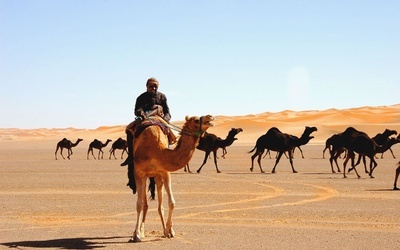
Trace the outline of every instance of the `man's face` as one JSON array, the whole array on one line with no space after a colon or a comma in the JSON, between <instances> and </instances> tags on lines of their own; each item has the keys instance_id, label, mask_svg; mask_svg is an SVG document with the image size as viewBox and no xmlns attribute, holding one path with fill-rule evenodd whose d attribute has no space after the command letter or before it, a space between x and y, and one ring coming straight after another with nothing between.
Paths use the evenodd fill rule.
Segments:
<instances>
[{"instance_id":1,"label":"man's face","mask_svg":"<svg viewBox=\"0 0 400 250\"><path fill-rule=\"evenodd\" d=\"M153 94L156 94L158 89L158 88L157 84L153 83L151 83L147 85L147 92L149 92Z\"/></svg>"}]
</instances>

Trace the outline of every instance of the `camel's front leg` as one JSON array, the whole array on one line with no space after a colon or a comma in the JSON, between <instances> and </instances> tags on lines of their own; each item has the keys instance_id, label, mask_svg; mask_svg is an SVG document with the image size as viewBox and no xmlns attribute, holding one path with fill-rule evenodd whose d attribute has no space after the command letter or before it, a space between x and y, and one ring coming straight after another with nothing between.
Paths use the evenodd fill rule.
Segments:
<instances>
[{"instance_id":1,"label":"camel's front leg","mask_svg":"<svg viewBox=\"0 0 400 250\"><path fill-rule=\"evenodd\" d=\"M168 217L165 230L164 231L164 235L169 238L174 237L175 233L172 227L172 215L175 205L175 201L172 192L172 186L171 181L170 174L168 173L164 181L164 184L165 188L168 198L169 211L168 212Z\"/></svg>"},{"instance_id":2,"label":"camel's front leg","mask_svg":"<svg viewBox=\"0 0 400 250\"><path fill-rule=\"evenodd\" d=\"M146 179L144 178L135 178L136 180L137 194L138 194L136 206L137 214L137 218L135 230L133 236L133 242L140 242L141 238L145 238L144 231L144 226L147 209L148 206L146 198Z\"/></svg>"}]
</instances>

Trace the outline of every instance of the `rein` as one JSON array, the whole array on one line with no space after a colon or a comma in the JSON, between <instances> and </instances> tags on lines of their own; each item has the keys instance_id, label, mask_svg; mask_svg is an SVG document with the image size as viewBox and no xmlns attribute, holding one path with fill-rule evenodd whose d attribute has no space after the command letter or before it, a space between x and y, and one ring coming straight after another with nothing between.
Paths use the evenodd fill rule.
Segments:
<instances>
[{"instance_id":1,"label":"rein","mask_svg":"<svg viewBox=\"0 0 400 250\"><path fill-rule=\"evenodd\" d=\"M182 134L190 136L201 137L202 133L202 115L200 118L200 130L198 131L194 131L190 129L186 128L186 129L181 128L175 125L169 123L165 125L171 129L176 131Z\"/></svg>"}]
</instances>

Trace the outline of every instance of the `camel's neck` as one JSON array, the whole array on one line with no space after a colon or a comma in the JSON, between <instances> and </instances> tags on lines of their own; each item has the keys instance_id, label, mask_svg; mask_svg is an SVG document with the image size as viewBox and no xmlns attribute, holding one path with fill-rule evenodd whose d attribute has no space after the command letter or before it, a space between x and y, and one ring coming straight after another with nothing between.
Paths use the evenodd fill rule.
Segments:
<instances>
[{"instance_id":1,"label":"camel's neck","mask_svg":"<svg viewBox=\"0 0 400 250\"><path fill-rule=\"evenodd\" d=\"M376 149L376 153L382 153L386 152L389 148L395 144L399 143L400 141L396 140L391 140L389 141L383 145L381 146L377 145Z\"/></svg>"},{"instance_id":2,"label":"camel's neck","mask_svg":"<svg viewBox=\"0 0 400 250\"><path fill-rule=\"evenodd\" d=\"M235 135L229 134L224 141L227 146L230 146L235 140Z\"/></svg>"},{"instance_id":3,"label":"camel's neck","mask_svg":"<svg viewBox=\"0 0 400 250\"><path fill-rule=\"evenodd\" d=\"M106 143L102 144L102 147L106 147L110 141L106 141Z\"/></svg>"},{"instance_id":4,"label":"camel's neck","mask_svg":"<svg viewBox=\"0 0 400 250\"><path fill-rule=\"evenodd\" d=\"M75 141L77 142L71 144L72 148L73 147L77 146L80 142L80 140Z\"/></svg>"},{"instance_id":5,"label":"camel's neck","mask_svg":"<svg viewBox=\"0 0 400 250\"><path fill-rule=\"evenodd\" d=\"M169 161L166 163L165 168L170 172L176 171L186 166L189 162L194 152L200 138L194 135L193 136L193 132L188 132L183 129L180 137L175 148L167 151L169 155L168 156Z\"/></svg>"}]
</instances>

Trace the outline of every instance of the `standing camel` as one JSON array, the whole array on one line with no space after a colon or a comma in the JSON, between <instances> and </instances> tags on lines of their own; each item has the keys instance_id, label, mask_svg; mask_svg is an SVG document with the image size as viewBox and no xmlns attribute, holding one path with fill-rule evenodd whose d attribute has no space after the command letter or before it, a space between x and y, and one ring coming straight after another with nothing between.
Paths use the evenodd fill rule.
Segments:
<instances>
[{"instance_id":1,"label":"standing camel","mask_svg":"<svg viewBox=\"0 0 400 250\"><path fill-rule=\"evenodd\" d=\"M202 151L205 151L205 156L202 164L197 171L197 173L200 173L202 168L205 164L211 152L213 152L214 161L217 172L217 173L221 173L219 169L218 170L217 159L217 155L216 153L219 148L224 148L231 145L236 140L235 136L239 133L243 131L241 128L232 128L229 132L226 138L223 141L222 139L217 137L215 134L207 133L205 135L200 141L198 147L196 148ZM189 172L190 172L189 168L187 165Z\"/></svg>"},{"instance_id":2,"label":"standing camel","mask_svg":"<svg viewBox=\"0 0 400 250\"><path fill-rule=\"evenodd\" d=\"M89 148L87 154L87 159L89 159L89 153L91 152L94 159L96 159L93 152L93 149L97 149L99 150L98 155L98 159L102 159L103 159L103 157L104 151L103 153L102 148L107 146L109 142L113 141L109 139L106 139L108 140L104 143L96 139L94 139L94 141L90 143ZM100 158L100 154L101 154L101 158Z\"/></svg>"},{"instance_id":3,"label":"standing camel","mask_svg":"<svg viewBox=\"0 0 400 250\"><path fill-rule=\"evenodd\" d=\"M62 140L57 143L55 154L55 158L57 161L57 153L58 149L60 149L60 153L64 160L65 158L62 153L64 148L65 148L68 150L68 154L67 158L70 159L70 157L73 153L72 151L72 147L74 147L78 145L83 139L78 138L76 142L74 143L73 143L69 140L65 138L62 139Z\"/></svg>"},{"instance_id":4,"label":"standing camel","mask_svg":"<svg viewBox=\"0 0 400 250\"><path fill-rule=\"evenodd\" d=\"M278 128L274 127L270 128L267 133L258 138L255 147L248 153L252 153L255 149L257 151L251 156L251 160L252 164L250 170L253 171L253 166L254 158L258 156L258 160L257 161L262 174L264 172L261 166L261 157L265 150L265 149L279 152L278 153L275 163L271 173L275 173L275 169L280 160L281 156L286 152L288 152L290 164L292 168L293 173L297 173L293 166L293 149L301 145L308 143L311 138L313 138L310 134L318 130L316 127L310 127L306 126L304 131L300 138L281 132Z\"/></svg>"},{"instance_id":5,"label":"standing camel","mask_svg":"<svg viewBox=\"0 0 400 250\"><path fill-rule=\"evenodd\" d=\"M388 142L390 136L392 135L396 135L397 133L397 131L395 130L384 129L386 130L382 133L379 133L375 136L371 138L379 145L383 145ZM390 151L394 159L395 158L396 158L391 148L389 148ZM381 153L381 160L383 157L383 153Z\"/></svg>"},{"instance_id":6,"label":"standing camel","mask_svg":"<svg viewBox=\"0 0 400 250\"><path fill-rule=\"evenodd\" d=\"M213 117L209 115L200 117L190 117L186 116L186 121L182 128L181 135L176 145L172 150L169 146L168 138L160 126L152 125L144 128L140 135L135 138L133 154L134 156L134 177L137 193L137 204L136 202L137 217L135 229L132 242L140 242L143 237L145 237L144 228L148 205L146 195L146 182L149 177L154 177L157 186L158 208L158 212L161 219L164 235L169 238L174 237L175 233L172 227L172 215L175 205L175 200L172 193L171 178L170 172L176 171L184 167L190 160L195 150L197 144L200 138L209 127L212 126ZM163 193L164 187L168 197L168 204L169 208L167 221L164 220ZM165 124L161 118L153 117L156 119ZM132 176L128 174L130 181Z\"/></svg>"},{"instance_id":7,"label":"standing camel","mask_svg":"<svg viewBox=\"0 0 400 250\"><path fill-rule=\"evenodd\" d=\"M125 151L127 154L127 141L120 137L115 141L114 141L109 152L110 152L109 160L110 158L111 160L111 155L113 155L115 160L116 159L117 159L115 155L115 151L118 149L122 150L121 157L121 159L123 159L123 155Z\"/></svg>"}]
</instances>

